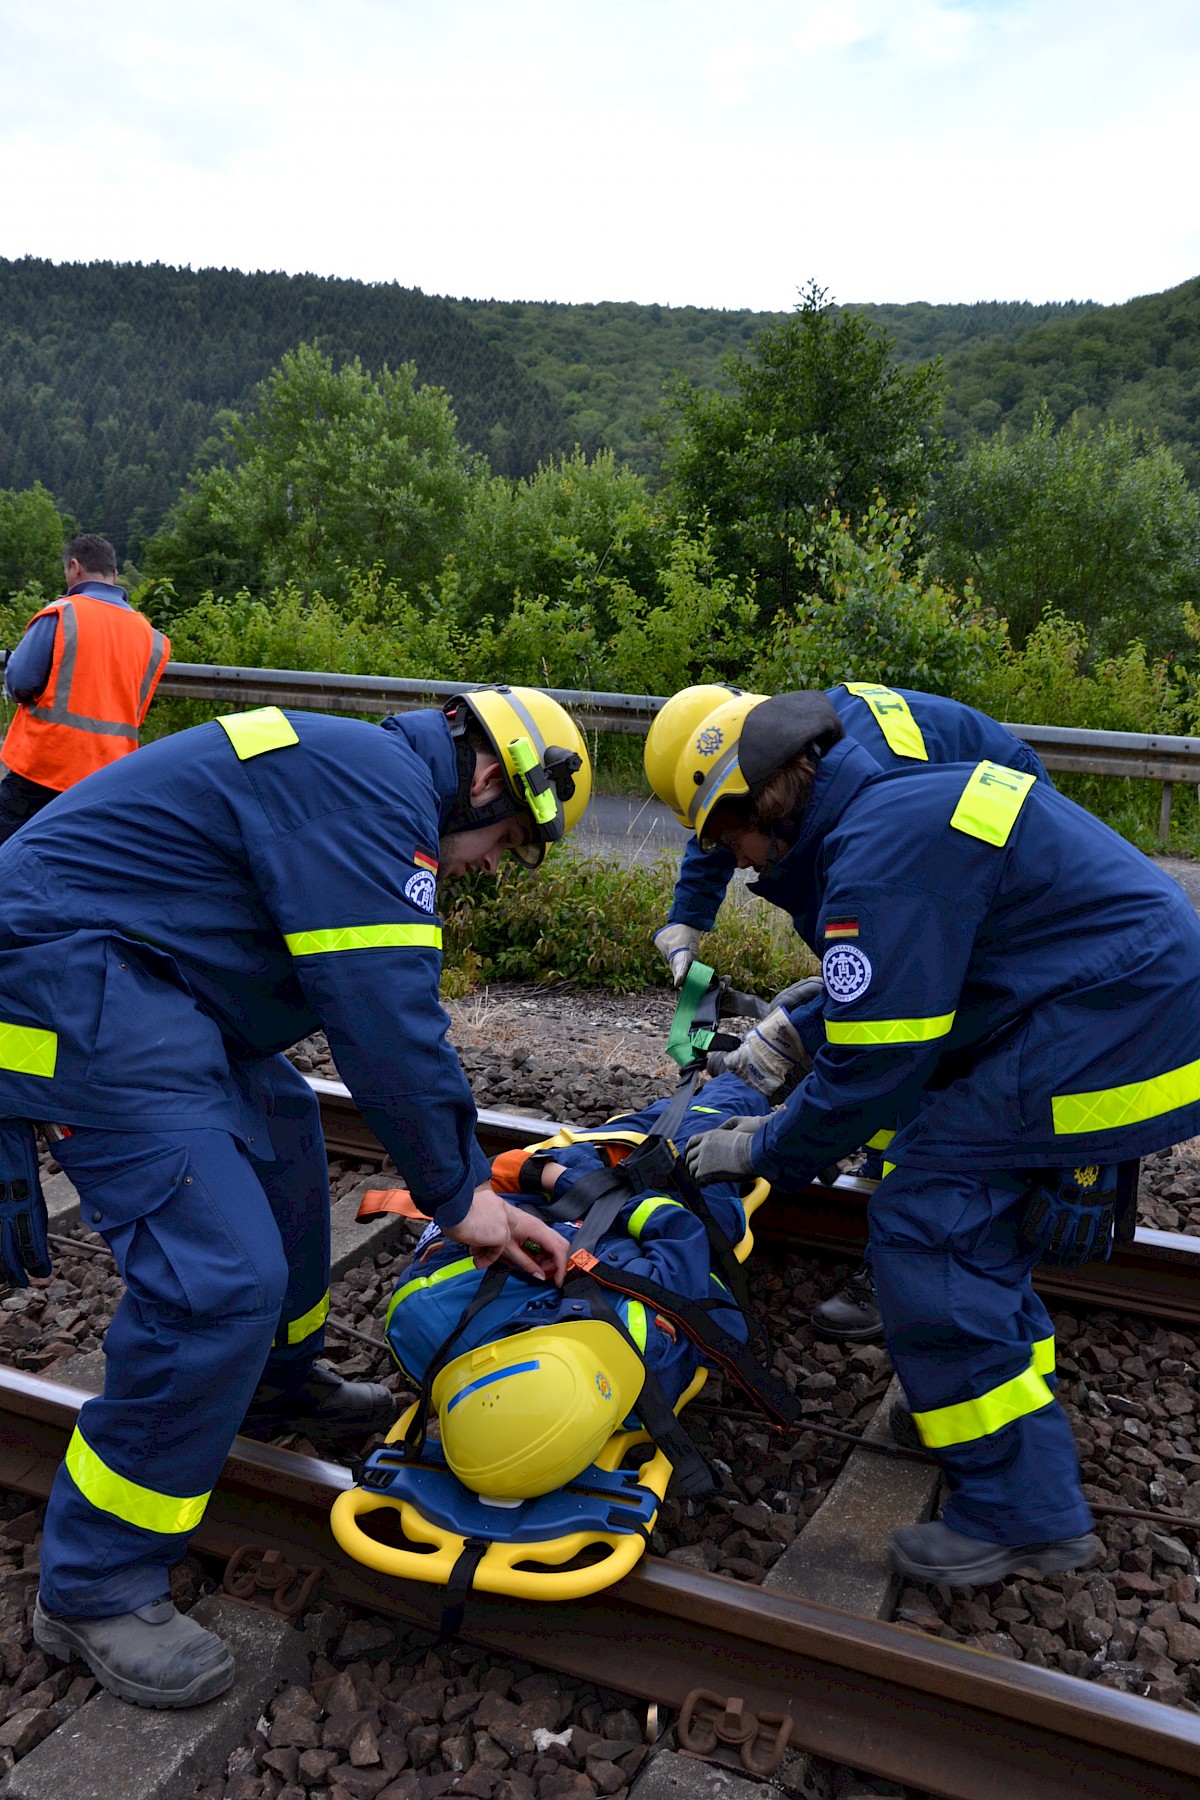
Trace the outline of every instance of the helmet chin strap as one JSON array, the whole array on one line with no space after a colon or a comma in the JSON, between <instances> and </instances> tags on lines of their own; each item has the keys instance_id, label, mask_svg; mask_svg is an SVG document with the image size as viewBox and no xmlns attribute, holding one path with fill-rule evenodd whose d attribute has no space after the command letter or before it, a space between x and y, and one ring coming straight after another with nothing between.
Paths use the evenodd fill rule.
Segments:
<instances>
[{"instance_id":1,"label":"helmet chin strap","mask_svg":"<svg viewBox=\"0 0 1200 1800\"><path fill-rule=\"evenodd\" d=\"M455 733L453 739L457 765L458 787L443 830L444 835L476 829L507 819L519 811L517 803L506 789L494 800L480 807L471 801L471 790L475 777L477 753L470 745L464 733Z\"/></svg>"}]
</instances>

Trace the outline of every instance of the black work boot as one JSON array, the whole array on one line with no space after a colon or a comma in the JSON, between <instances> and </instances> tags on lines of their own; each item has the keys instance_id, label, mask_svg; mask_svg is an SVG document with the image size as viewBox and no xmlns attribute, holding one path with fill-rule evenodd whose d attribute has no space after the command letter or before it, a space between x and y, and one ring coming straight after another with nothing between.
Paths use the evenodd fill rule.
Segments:
<instances>
[{"instance_id":1,"label":"black work boot","mask_svg":"<svg viewBox=\"0 0 1200 1800\"><path fill-rule=\"evenodd\" d=\"M64 1660L79 1657L103 1686L123 1700L145 1707L183 1708L201 1704L224 1692L234 1682L235 1664L226 1644L214 1633L176 1610L169 1595L124 1614L102 1618L59 1617L45 1610L39 1594L32 1623L32 1634L41 1651Z\"/></svg>"},{"instance_id":2,"label":"black work boot","mask_svg":"<svg viewBox=\"0 0 1200 1800\"><path fill-rule=\"evenodd\" d=\"M864 1263L849 1276L840 1288L815 1307L811 1315L811 1322L816 1336L824 1340L851 1344L882 1341L883 1331L873 1273L869 1265Z\"/></svg>"},{"instance_id":3,"label":"black work boot","mask_svg":"<svg viewBox=\"0 0 1200 1800\"><path fill-rule=\"evenodd\" d=\"M393 1395L380 1384L348 1381L324 1364L312 1363L285 1380L264 1378L257 1387L240 1430L243 1435L261 1439L289 1432L301 1433L319 1447L358 1447L373 1434L387 1432L397 1415Z\"/></svg>"},{"instance_id":4,"label":"black work boot","mask_svg":"<svg viewBox=\"0 0 1200 1800\"><path fill-rule=\"evenodd\" d=\"M1068 1572L1090 1565L1104 1550L1099 1538L1091 1534L1055 1541L1014 1546L976 1539L954 1531L939 1520L900 1528L892 1534L889 1547L891 1564L901 1573L915 1580L952 1587L969 1587L993 1584L1022 1569L1046 1573Z\"/></svg>"}]
</instances>

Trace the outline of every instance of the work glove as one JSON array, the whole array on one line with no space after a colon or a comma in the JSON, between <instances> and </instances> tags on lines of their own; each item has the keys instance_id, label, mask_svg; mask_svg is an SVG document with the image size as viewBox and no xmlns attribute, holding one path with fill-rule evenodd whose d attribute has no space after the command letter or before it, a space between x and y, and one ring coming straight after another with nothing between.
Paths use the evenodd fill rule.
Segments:
<instances>
[{"instance_id":1,"label":"work glove","mask_svg":"<svg viewBox=\"0 0 1200 1800\"><path fill-rule=\"evenodd\" d=\"M1075 1267L1091 1261L1107 1261L1111 1252L1115 1222L1117 1165L1091 1166L1043 1172L1027 1199L1020 1230L1030 1246L1039 1250L1039 1260L1050 1267Z\"/></svg>"},{"instance_id":2,"label":"work glove","mask_svg":"<svg viewBox=\"0 0 1200 1800\"><path fill-rule=\"evenodd\" d=\"M684 1158L689 1175L700 1186L719 1182L740 1181L754 1175L751 1148L754 1135L765 1122L762 1117L736 1116L727 1120L719 1127L689 1139L685 1147Z\"/></svg>"},{"instance_id":3,"label":"work glove","mask_svg":"<svg viewBox=\"0 0 1200 1800\"><path fill-rule=\"evenodd\" d=\"M775 996L771 1003L772 1011L781 1008L789 1014L810 1003L824 994L824 982L820 976L811 976L803 979L786 987Z\"/></svg>"},{"instance_id":4,"label":"work glove","mask_svg":"<svg viewBox=\"0 0 1200 1800\"><path fill-rule=\"evenodd\" d=\"M771 1101L777 1098L796 1080L811 1071L812 1061L783 1007L777 1007L750 1032L735 1050L710 1052L706 1060L706 1071L714 1075L726 1072L736 1075Z\"/></svg>"},{"instance_id":5,"label":"work glove","mask_svg":"<svg viewBox=\"0 0 1200 1800\"><path fill-rule=\"evenodd\" d=\"M0 1118L0 1277L13 1286L29 1287L29 1275L48 1276L51 1272L47 1240L47 1212L40 1184L36 1139L32 1125L26 1120Z\"/></svg>"},{"instance_id":6,"label":"work glove","mask_svg":"<svg viewBox=\"0 0 1200 1800\"><path fill-rule=\"evenodd\" d=\"M664 926L654 936L654 943L670 969L673 986L678 989L682 986L692 963L698 955L701 934L696 928L683 924L676 923Z\"/></svg>"}]
</instances>

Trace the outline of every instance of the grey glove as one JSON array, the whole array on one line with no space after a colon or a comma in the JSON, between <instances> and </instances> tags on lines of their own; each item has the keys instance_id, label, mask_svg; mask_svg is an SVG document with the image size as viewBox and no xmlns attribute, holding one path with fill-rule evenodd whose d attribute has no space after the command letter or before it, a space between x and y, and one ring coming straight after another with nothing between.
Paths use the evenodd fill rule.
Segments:
<instances>
[{"instance_id":1,"label":"grey glove","mask_svg":"<svg viewBox=\"0 0 1200 1800\"><path fill-rule=\"evenodd\" d=\"M739 1181L754 1175L751 1148L754 1135L766 1121L760 1117L736 1116L727 1120L719 1127L689 1139L685 1147L684 1156L689 1175L700 1186L723 1181Z\"/></svg>"},{"instance_id":2,"label":"grey glove","mask_svg":"<svg viewBox=\"0 0 1200 1800\"><path fill-rule=\"evenodd\" d=\"M824 994L824 984L821 976L813 976L801 980L781 990L774 998L771 1004L772 1009L781 1008L790 1013L810 1003Z\"/></svg>"},{"instance_id":3,"label":"grey glove","mask_svg":"<svg viewBox=\"0 0 1200 1800\"><path fill-rule=\"evenodd\" d=\"M680 923L666 925L654 935L653 942L670 968L673 985L677 989L682 986L691 965L698 955L701 934L696 928Z\"/></svg>"},{"instance_id":4,"label":"grey glove","mask_svg":"<svg viewBox=\"0 0 1200 1800\"><path fill-rule=\"evenodd\" d=\"M706 1068L711 1075L726 1072L735 1074L769 1099L774 1099L792 1080L808 1073L812 1067L812 1061L783 1007L778 1006L746 1036L739 1048L729 1052L714 1052L707 1057Z\"/></svg>"}]
</instances>

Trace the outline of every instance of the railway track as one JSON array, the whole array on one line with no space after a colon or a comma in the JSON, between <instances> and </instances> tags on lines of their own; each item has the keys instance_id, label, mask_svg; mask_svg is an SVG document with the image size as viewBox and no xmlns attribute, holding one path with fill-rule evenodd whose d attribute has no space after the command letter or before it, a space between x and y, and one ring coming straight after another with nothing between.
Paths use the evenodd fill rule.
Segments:
<instances>
[{"instance_id":1,"label":"railway track","mask_svg":"<svg viewBox=\"0 0 1200 1800\"><path fill-rule=\"evenodd\" d=\"M1018 1784L1024 1800L1125 1800L1193 1796L1200 1790L1200 1717L1127 1693L1005 1658L648 1555L621 1585L591 1599L541 1607L485 1594L471 1595L461 1635L482 1648L676 1708L696 1689L740 1699L747 1712L788 1717L793 1748L955 1800L1009 1800ZM247 1545L319 1571L320 1594L438 1635L442 1590L380 1576L347 1558L328 1532L328 1508L352 1480L343 1466L238 1438L194 1542L198 1552L225 1561ZM1115 1264L1057 1278L1044 1291L1075 1301L1200 1325L1200 1241L1141 1231ZM86 1394L37 1376L0 1368L0 1486L45 1499ZM832 1188L814 1185L775 1209L772 1237L782 1245L842 1254L865 1239L868 1185L844 1177ZM384 1155L342 1084L310 1078L319 1097L330 1151L366 1160ZM480 1115L480 1139L489 1153L544 1138L558 1128L553 1121L487 1110Z\"/></svg>"},{"instance_id":2,"label":"railway track","mask_svg":"<svg viewBox=\"0 0 1200 1800\"><path fill-rule=\"evenodd\" d=\"M1200 1785L1200 1718L1050 1671L1012 1662L647 1556L634 1574L604 1595L545 1608L478 1593L469 1602L462 1635L480 1646L678 1708L694 1688L741 1698L747 1711L787 1715L796 1748L955 1800L1061 1800L1182 1800ZM291 1564L320 1566L321 1594L438 1633L441 1591L392 1581L349 1560L336 1546L327 1528L328 1508L352 1478L341 1466L238 1438L197 1535L195 1549L226 1560L245 1544L280 1551ZM87 1395L41 1378L0 1370L0 1484L43 1500Z\"/></svg>"}]
</instances>

